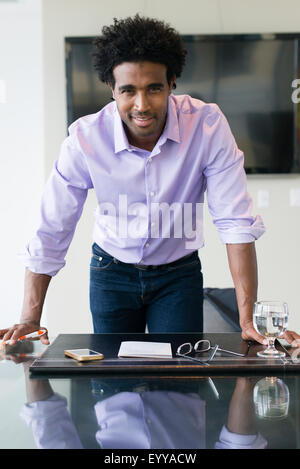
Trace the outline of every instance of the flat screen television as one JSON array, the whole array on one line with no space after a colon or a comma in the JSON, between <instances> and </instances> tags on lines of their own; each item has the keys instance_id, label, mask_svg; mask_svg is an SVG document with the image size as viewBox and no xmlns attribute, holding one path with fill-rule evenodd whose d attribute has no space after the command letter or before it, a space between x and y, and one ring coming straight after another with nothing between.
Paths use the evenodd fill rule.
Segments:
<instances>
[{"instance_id":1,"label":"flat screen television","mask_svg":"<svg viewBox=\"0 0 300 469\"><path fill-rule=\"evenodd\" d=\"M299 60L299 46L300 34L287 33L287 34L199 35L186 35L182 36L187 52L186 65L182 75L176 82L177 87L173 94L188 94L203 101L217 103L227 118L238 146L244 152L246 174L277 174L300 173L300 106L297 101L300 100L300 85L295 80L300 79ZM93 37L66 37L65 41L66 53L67 101L67 113L68 125L81 116L97 112L111 100L111 93L108 87L99 81L98 76L92 65Z\"/></svg>"}]
</instances>

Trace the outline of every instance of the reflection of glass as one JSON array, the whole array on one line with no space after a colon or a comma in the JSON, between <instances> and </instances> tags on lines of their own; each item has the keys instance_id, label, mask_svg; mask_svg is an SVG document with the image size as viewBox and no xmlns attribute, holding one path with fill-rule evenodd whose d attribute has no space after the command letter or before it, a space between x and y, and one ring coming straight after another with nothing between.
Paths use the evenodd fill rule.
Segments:
<instances>
[{"instance_id":1,"label":"reflection of glass","mask_svg":"<svg viewBox=\"0 0 300 469\"><path fill-rule=\"evenodd\" d=\"M285 356L285 352L279 352L274 346L276 338L282 335L286 331L288 322L288 306L285 302L271 301L261 301L254 304L253 321L254 326L257 332L265 337L268 341L268 347L262 352L257 352L257 355L263 357L272 357L276 358Z\"/></svg>"},{"instance_id":2,"label":"reflection of glass","mask_svg":"<svg viewBox=\"0 0 300 469\"><path fill-rule=\"evenodd\" d=\"M253 397L256 415L265 419L280 419L284 418L288 415L289 401L289 390L285 383L282 380L275 377L267 377L257 382L253 391Z\"/></svg>"}]
</instances>

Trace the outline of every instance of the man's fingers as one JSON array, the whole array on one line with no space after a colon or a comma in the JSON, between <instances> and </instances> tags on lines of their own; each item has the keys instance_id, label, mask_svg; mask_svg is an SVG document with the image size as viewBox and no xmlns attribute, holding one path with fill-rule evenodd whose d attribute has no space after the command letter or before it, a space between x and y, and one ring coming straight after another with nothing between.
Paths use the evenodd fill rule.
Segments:
<instances>
[{"instance_id":1,"label":"man's fingers","mask_svg":"<svg viewBox=\"0 0 300 469\"><path fill-rule=\"evenodd\" d=\"M50 343L48 336L48 332L46 332L46 334L40 337L41 344L42 342L45 345L49 345Z\"/></svg>"},{"instance_id":2,"label":"man's fingers","mask_svg":"<svg viewBox=\"0 0 300 469\"><path fill-rule=\"evenodd\" d=\"M294 339L291 333L289 332L291 331L286 331L284 335L282 336L287 342L291 344L292 343Z\"/></svg>"},{"instance_id":3,"label":"man's fingers","mask_svg":"<svg viewBox=\"0 0 300 469\"><path fill-rule=\"evenodd\" d=\"M9 342L9 345L13 345L17 342L18 338L19 337L23 334L19 333L19 335L16 330L10 329L3 337L3 342L1 343Z\"/></svg>"},{"instance_id":4,"label":"man's fingers","mask_svg":"<svg viewBox=\"0 0 300 469\"><path fill-rule=\"evenodd\" d=\"M21 337L23 334L23 332L18 329L17 329L15 330L14 330L10 338L10 345L15 345L17 342L20 336Z\"/></svg>"},{"instance_id":5,"label":"man's fingers","mask_svg":"<svg viewBox=\"0 0 300 469\"><path fill-rule=\"evenodd\" d=\"M293 331L291 331L287 330L283 336L280 336L283 338L290 344L294 347L300 347L300 335Z\"/></svg>"},{"instance_id":6,"label":"man's fingers","mask_svg":"<svg viewBox=\"0 0 300 469\"><path fill-rule=\"evenodd\" d=\"M242 334L242 338L245 340L253 340L264 345L268 345L268 340L259 334L257 332L254 328L250 326L249 328L243 329ZM287 331L279 338L283 338L290 344L294 347L300 347L300 335L293 331Z\"/></svg>"},{"instance_id":7,"label":"man's fingers","mask_svg":"<svg viewBox=\"0 0 300 469\"><path fill-rule=\"evenodd\" d=\"M7 341L12 339L13 334L15 333L16 329L17 326L14 326L10 328L6 330L6 331L2 338L3 338L3 342ZM21 332L20 335L22 335Z\"/></svg>"},{"instance_id":8,"label":"man's fingers","mask_svg":"<svg viewBox=\"0 0 300 469\"><path fill-rule=\"evenodd\" d=\"M40 340L42 344L49 345L50 343L48 335L48 331L45 327L41 327L39 328L41 331L45 331L43 335L38 336L34 338L29 339L27 340L35 341Z\"/></svg>"},{"instance_id":9,"label":"man's fingers","mask_svg":"<svg viewBox=\"0 0 300 469\"><path fill-rule=\"evenodd\" d=\"M268 343L268 342L262 335L258 334L254 328L250 327L248 328L243 330L242 333L242 338L245 340L251 340L255 341L264 345L267 345Z\"/></svg>"},{"instance_id":10,"label":"man's fingers","mask_svg":"<svg viewBox=\"0 0 300 469\"><path fill-rule=\"evenodd\" d=\"M39 327L35 325L23 324L17 324L8 329L2 331L6 331L3 336L2 338L3 340L2 344L3 344L8 341L9 345L15 345L20 337L31 333L36 331ZM42 327L41 329L46 331L46 333L42 336L37 338L38 341L40 339L43 344L48 345L50 342L48 336L48 332L46 328ZM35 340L33 339L27 339L30 340Z\"/></svg>"},{"instance_id":11,"label":"man's fingers","mask_svg":"<svg viewBox=\"0 0 300 469\"><path fill-rule=\"evenodd\" d=\"M5 328L7 329L1 329L0 332L0 339L2 339L5 334L6 334L9 329Z\"/></svg>"}]
</instances>

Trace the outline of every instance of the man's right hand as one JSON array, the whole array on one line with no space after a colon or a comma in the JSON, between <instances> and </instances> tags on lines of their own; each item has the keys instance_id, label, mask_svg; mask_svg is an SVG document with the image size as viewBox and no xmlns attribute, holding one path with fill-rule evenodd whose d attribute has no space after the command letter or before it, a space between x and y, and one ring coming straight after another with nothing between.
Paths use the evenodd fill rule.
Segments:
<instances>
[{"instance_id":1,"label":"man's right hand","mask_svg":"<svg viewBox=\"0 0 300 469\"><path fill-rule=\"evenodd\" d=\"M22 323L13 325L12 327L0 330L0 339L3 339L3 341L10 341L9 345L13 345L17 342L18 338L22 336L36 331L40 329L46 330L46 334L43 335L36 339L28 339L31 340L40 340L44 345L49 345L50 343L48 336L48 332L46 328L40 326L40 324L33 321L27 321Z\"/></svg>"},{"instance_id":2,"label":"man's right hand","mask_svg":"<svg viewBox=\"0 0 300 469\"><path fill-rule=\"evenodd\" d=\"M24 296L23 305L20 317L20 323L12 326L12 327L0 330L0 338L4 341L10 341L9 345L14 345L17 341L19 337L42 329L46 330L46 334L36 339L27 339L30 340L40 340L43 344L48 345L50 342L48 336L48 332L46 328L40 326L40 323L44 301L48 286L52 277L45 274L41 274L32 272L26 267L25 272Z\"/></svg>"}]
</instances>

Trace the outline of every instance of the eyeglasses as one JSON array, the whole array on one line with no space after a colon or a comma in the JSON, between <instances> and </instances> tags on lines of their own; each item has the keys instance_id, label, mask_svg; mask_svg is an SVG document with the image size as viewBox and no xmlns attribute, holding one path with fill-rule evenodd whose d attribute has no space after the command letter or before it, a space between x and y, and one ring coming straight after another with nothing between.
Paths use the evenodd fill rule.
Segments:
<instances>
[{"instance_id":1,"label":"eyeglasses","mask_svg":"<svg viewBox=\"0 0 300 469\"><path fill-rule=\"evenodd\" d=\"M196 342L194 346L190 343L185 343L179 346L175 355L185 358L189 359L193 361L199 362L207 366L209 366L208 362L212 360L217 352L223 352L231 354L237 356L243 357L247 355L251 343L252 342L248 341L248 346L247 350L244 354L235 352L220 348L217 344L212 347L210 341L206 339L203 339ZM189 355L191 352L200 353L206 352L211 351L206 359L201 360L198 358L193 357Z\"/></svg>"}]
</instances>

